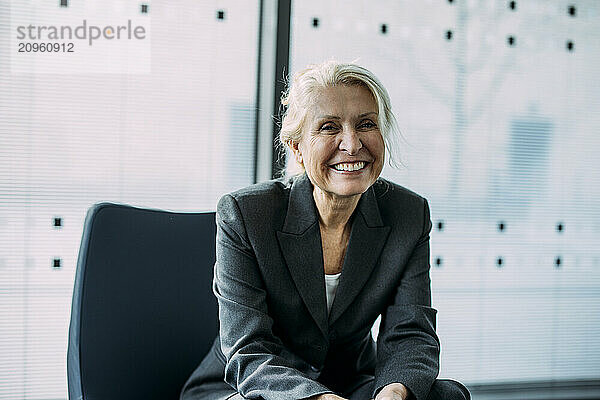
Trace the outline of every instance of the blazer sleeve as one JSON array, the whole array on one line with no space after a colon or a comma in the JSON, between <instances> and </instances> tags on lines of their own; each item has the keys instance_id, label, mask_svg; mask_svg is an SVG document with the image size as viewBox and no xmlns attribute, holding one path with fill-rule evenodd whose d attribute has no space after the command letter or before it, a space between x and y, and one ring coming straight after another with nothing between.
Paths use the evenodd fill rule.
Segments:
<instances>
[{"instance_id":1,"label":"blazer sleeve","mask_svg":"<svg viewBox=\"0 0 600 400\"><path fill-rule=\"evenodd\" d=\"M377 342L377 364L375 374L375 393L388 384L395 382L403 383L417 400L425 400L439 372L439 363L440 343L435 330L436 309L431 308L430 267L429 259L430 253L429 235L431 230L430 212L427 202L424 198L422 232L406 264L393 301L383 313Z\"/></svg>"},{"instance_id":2,"label":"blazer sleeve","mask_svg":"<svg viewBox=\"0 0 600 400\"><path fill-rule=\"evenodd\" d=\"M225 373L225 381L238 391L243 397L251 399L279 400L300 399L332 391L295 368L292 354L285 349L281 340L272 333L273 321L268 312L265 286L257 264L257 259L248 238L242 215L235 198L230 195L224 195L217 205L217 228L216 261L214 270L213 291L218 300L221 348L226 358Z\"/></svg>"}]
</instances>

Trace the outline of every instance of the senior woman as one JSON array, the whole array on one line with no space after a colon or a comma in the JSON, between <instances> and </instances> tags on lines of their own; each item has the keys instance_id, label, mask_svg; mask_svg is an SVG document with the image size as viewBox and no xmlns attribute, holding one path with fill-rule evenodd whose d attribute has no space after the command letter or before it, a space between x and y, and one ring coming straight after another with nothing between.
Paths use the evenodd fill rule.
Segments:
<instances>
[{"instance_id":1,"label":"senior woman","mask_svg":"<svg viewBox=\"0 0 600 400\"><path fill-rule=\"evenodd\" d=\"M282 101L286 107L279 139L290 152L291 169L297 169L293 176L257 184L221 197L217 207L217 256L214 271L213 289L219 304L220 331L210 351L184 386L181 398L185 400L263 399L268 400L326 400L469 399L469 392L458 381L436 380L439 368L439 341L435 331L435 310L431 307L429 249L430 218L427 201L419 195L380 177L387 150L392 154L397 130L387 91L371 72L354 64L328 62L310 66L296 74ZM382 316L377 343L371 337L371 328L378 315Z\"/></svg>"}]
</instances>

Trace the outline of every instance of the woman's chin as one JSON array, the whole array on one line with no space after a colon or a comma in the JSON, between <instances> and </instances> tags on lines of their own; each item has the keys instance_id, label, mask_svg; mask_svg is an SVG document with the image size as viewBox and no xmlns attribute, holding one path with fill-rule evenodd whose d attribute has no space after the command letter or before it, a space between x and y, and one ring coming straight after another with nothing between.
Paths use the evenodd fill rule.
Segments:
<instances>
[{"instance_id":1,"label":"woman's chin","mask_svg":"<svg viewBox=\"0 0 600 400\"><path fill-rule=\"evenodd\" d=\"M349 197L362 194L368 189L370 185L362 184L358 182L353 183L342 183L333 185L331 192L341 197Z\"/></svg>"}]
</instances>

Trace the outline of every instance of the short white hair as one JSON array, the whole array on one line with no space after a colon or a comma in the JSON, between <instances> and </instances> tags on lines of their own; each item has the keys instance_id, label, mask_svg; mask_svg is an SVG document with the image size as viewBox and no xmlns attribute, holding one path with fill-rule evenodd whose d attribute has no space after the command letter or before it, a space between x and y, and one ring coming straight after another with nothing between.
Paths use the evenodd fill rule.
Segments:
<instances>
[{"instance_id":1,"label":"short white hair","mask_svg":"<svg viewBox=\"0 0 600 400\"><path fill-rule=\"evenodd\" d=\"M389 165L397 168L400 162L399 149L399 143L400 133L396 119L392 111L391 102L387 91L375 75L365 68L353 63L342 63L334 61L327 61L320 64L313 64L294 74L291 82L281 98L281 104L285 109L283 114L279 136L279 145L283 147L290 156L290 145L301 140L304 126L310 105L318 91L323 88L341 85L362 85L371 92L378 108L378 125L383 138L389 159ZM288 161L284 174L289 176L304 173L304 167L296 162L294 157L287 157Z\"/></svg>"}]
</instances>

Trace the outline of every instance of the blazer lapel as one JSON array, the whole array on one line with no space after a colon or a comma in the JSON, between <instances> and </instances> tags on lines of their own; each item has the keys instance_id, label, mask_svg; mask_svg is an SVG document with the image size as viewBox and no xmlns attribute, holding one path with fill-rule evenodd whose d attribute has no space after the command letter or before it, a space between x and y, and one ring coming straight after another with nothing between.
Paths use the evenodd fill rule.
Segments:
<instances>
[{"instance_id":1,"label":"blazer lapel","mask_svg":"<svg viewBox=\"0 0 600 400\"><path fill-rule=\"evenodd\" d=\"M277 231L278 240L288 268L298 290L311 315L325 336L327 336L328 328L325 289L324 271L320 230L318 222L318 215L312 195L312 185L305 173L294 180L291 188L287 213L282 231Z\"/></svg>"},{"instance_id":2,"label":"blazer lapel","mask_svg":"<svg viewBox=\"0 0 600 400\"><path fill-rule=\"evenodd\" d=\"M328 325L332 325L343 313L359 293L371 274L387 239L390 229L389 225L384 227L379 211L373 185L361 197L354 215L348 247L346 252L339 284L329 317Z\"/></svg>"},{"instance_id":3,"label":"blazer lapel","mask_svg":"<svg viewBox=\"0 0 600 400\"><path fill-rule=\"evenodd\" d=\"M339 284L329 317L327 313L322 245L317 211L312 194L313 187L307 176L304 174L294 180L290 192L288 208L282 231L277 231L278 240L288 268L298 290L311 315L325 336L328 334L328 327L335 322L353 301L369 278L383 248L390 230L390 226L384 226L380 215L373 185L363 194L352 218L352 227Z\"/></svg>"}]
</instances>

